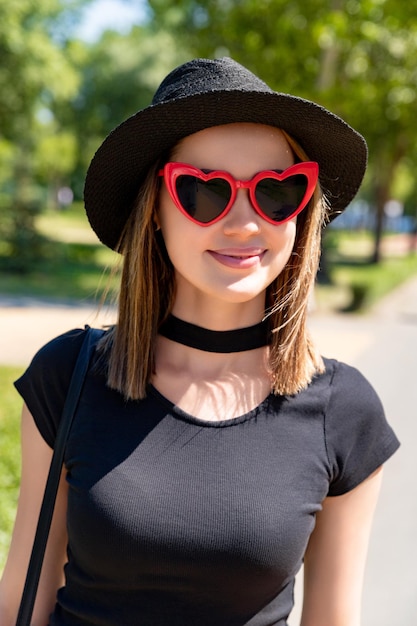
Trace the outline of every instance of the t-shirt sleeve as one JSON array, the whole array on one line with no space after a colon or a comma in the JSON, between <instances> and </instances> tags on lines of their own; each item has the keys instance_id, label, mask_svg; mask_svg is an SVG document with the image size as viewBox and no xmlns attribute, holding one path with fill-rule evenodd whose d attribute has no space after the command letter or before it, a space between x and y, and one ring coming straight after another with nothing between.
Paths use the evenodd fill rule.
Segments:
<instances>
[{"instance_id":1,"label":"t-shirt sleeve","mask_svg":"<svg viewBox=\"0 0 417 626\"><path fill-rule=\"evenodd\" d=\"M387 421L380 399L369 382L357 369L341 363L336 362L333 376L330 395L325 417L326 440L331 474L331 481L328 496L341 495L355 488L392 455L400 445L395 433Z\"/></svg>"},{"instance_id":2,"label":"t-shirt sleeve","mask_svg":"<svg viewBox=\"0 0 417 626\"><path fill-rule=\"evenodd\" d=\"M43 346L35 355L29 367L19 379L14 383L16 388L22 397L33 417L39 431L46 443L53 448L61 415L75 363L85 335L85 329L75 329L57 337Z\"/></svg>"}]
</instances>

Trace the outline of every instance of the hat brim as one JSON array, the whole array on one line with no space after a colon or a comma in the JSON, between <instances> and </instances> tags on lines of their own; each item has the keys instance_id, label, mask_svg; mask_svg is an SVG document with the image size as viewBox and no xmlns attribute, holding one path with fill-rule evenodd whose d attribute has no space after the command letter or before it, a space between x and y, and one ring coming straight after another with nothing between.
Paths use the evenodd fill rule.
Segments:
<instances>
[{"instance_id":1,"label":"hat brim","mask_svg":"<svg viewBox=\"0 0 417 626\"><path fill-rule=\"evenodd\" d=\"M125 224L131 212L134 200L150 166L184 137L209 127L238 122L249 122L265 124L283 129L300 144L310 159L318 162L320 171L320 182L329 206L329 221L337 216L350 202L357 192L364 176L367 162L367 148L364 138L340 118L319 105L307 100L283 93L235 90L223 90L202 93L152 105L140 111L115 128L104 141L93 158L87 173L84 191L85 208L91 225L99 238L104 244L113 249L117 246Z\"/></svg>"}]
</instances>

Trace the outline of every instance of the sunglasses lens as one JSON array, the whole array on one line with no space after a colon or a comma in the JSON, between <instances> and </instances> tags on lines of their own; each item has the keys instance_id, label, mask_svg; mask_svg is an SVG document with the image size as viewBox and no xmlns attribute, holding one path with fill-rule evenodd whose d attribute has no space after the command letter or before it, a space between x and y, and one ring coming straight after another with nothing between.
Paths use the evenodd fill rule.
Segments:
<instances>
[{"instance_id":1,"label":"sunglasses lens","mask_svg":"<svg viewBox=\"0 0 417 626\"><path fill-rule=\"evenodd\" d=\"M203 224L207 224L217 218L225 209L231 197L231 189L229 183L225 180L218 178L212 179L206 182L191 175L180 175L176 181L176 191L178 198L187 214L195 220Z\"/></svg>"},{"instance_id":2,"label":"sunglasses lens","mask_svg":"<svg viewBox=\"0 0 417 626\"><path fill-rule=\"evenodd\" d=\"M308 181L305 175L301 174L296 174L281 181L271 178L262 179L256 186L255 193L255 197L258 205L265 215L270 219L277 222L281 222L287 220L292 214L296 212L302 201L306 192Z\"/></svg>"}]
</instances>

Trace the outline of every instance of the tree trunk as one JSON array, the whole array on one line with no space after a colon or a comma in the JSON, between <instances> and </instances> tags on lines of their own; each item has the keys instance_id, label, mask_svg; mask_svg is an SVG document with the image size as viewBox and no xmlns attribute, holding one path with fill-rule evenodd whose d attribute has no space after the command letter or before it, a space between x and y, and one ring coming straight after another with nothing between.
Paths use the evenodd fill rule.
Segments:
<instances>
[{"instance_id":1,"label":"tree trunk","mask_svg":"<svg viewBox=\"0 0 417 626\"><path fill-rule=\"evenodd\" d=\"M384 209L386 204L389 199L389 185L386 183L381 181L376 184L375 191L376 206L375 215L375 224L374 233L373 252L369 261L373 264L378 264L381 260L382 256L381 251L381 246L384 229L384 222L385 216Z\"/></svg>"},{"instance_id":2,"label":"tree trunk","mask_svg":"<svg viewBox=\"0 0 417 626\"><path fill-rule=\"evenodd\" d=\"M374 239L374 249L370 261L372 263L379 263L381 259L381 244L384 231L385 212L384 211L386 203L391 199L391 183L395 176L396 169L401 162L408 149L408 137L398 135L396 143L392 152L387 152L382 145L377 152L378 155L374 163L374 196L376 203Z\"/></svg>"}]
</instances>

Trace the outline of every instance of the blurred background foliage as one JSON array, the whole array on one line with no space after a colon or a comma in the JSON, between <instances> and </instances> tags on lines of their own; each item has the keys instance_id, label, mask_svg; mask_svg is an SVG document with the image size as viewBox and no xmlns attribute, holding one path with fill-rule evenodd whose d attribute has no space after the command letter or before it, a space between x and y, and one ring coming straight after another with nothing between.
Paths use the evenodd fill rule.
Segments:
<instances>
[{"instance_id":1,"label":"blurred background foliage","mask_svg":"<svg viewBox=\"0 0 417 626\"><path fill-rule=\"evenodd\" d=\"M409 229L416 221L417 185L414 173L417 160L417 124L416 115L417 73L417 4L386 0L153 0L143 1L145 16L126 33L108 30L91 43L75 37L75 27L91 0L0 0L0 270L28 273L51 253L50 237L36 227L40 215L48 211L64 210L69 203L82 201L84 175L95 150L112 127L150 102L154 90L168 70L194 56L216 57L228 54L251 69L278 91L287 91L319 102L339 114L366 136L370 151L369 169L359 198L370 211L373 242L369 260L377 263L381 257L381 243L387 206L395 206L409 218Z\"/></svg>"}]
</instances>

